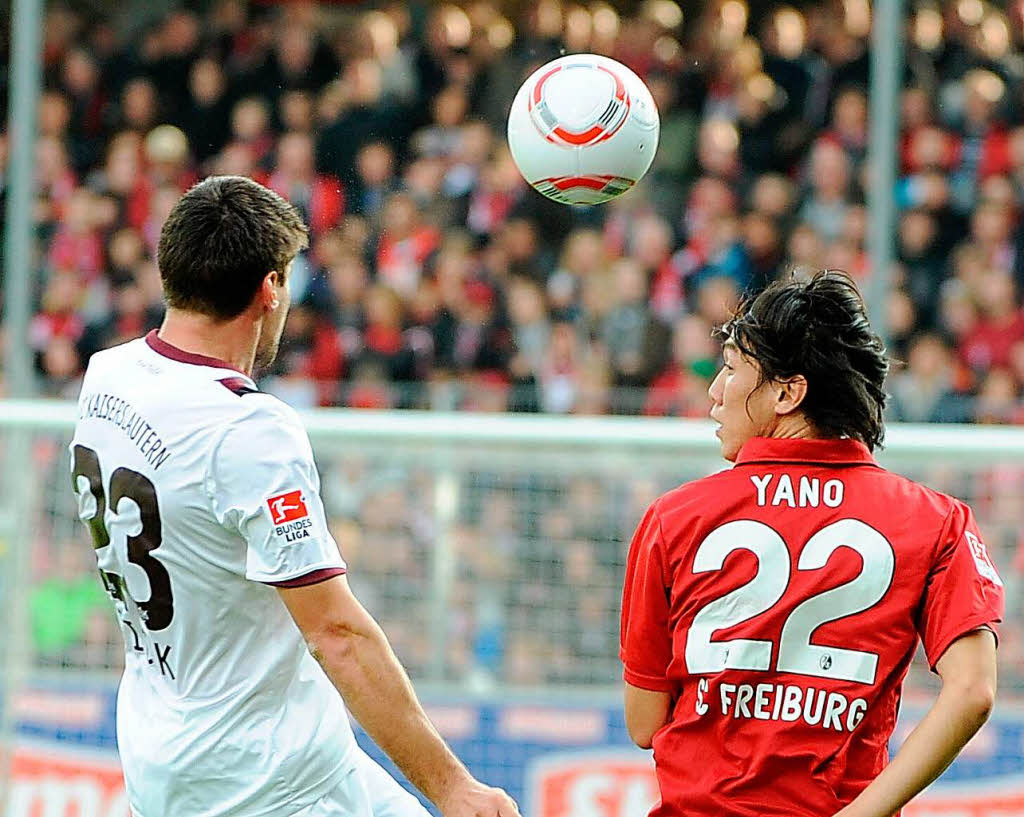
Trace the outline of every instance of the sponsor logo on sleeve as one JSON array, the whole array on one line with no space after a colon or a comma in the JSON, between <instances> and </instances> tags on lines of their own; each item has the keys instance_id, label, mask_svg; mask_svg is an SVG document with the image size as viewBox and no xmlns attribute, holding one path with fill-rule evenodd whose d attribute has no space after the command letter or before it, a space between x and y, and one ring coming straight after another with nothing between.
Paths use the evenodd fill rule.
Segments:
<instances>
[{"instance_id":1,"label":"sponsor logo on sleeve","mask_svg":"<svg viewBox=\"0 0 1024 817\"><path fill-rule=\"evenodd\" d=\"M310 538L311 519L301 491L295 490L268 499L267 504L271 514L275 535L282 538L287 542L295 542L301 539Z\"/></svg>"},{"instance_id":2,"label":"sponsor logo on sleeve","mask_svg":"<svg viewBox=\"0 0 1024 817\"><path fill-rule=\"evenodd\" d=\"M989 556L985 545L976 535L969 531L965 531L965 536L973 559L979 574L999 586L1003 584Z\"/></svg>"}]
</instances>

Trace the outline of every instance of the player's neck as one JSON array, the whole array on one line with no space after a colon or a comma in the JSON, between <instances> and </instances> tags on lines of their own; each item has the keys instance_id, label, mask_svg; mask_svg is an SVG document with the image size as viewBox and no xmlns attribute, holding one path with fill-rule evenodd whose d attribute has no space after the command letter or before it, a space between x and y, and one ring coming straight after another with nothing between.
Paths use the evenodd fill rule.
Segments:
<instances>
[{"instance_id":1,"label":"player's neck","mask_svg":"<svg viewBox=\"0 0 1024 817\"><path fill-rule=\"evenodd\" d=\"M811 422L801 413L792 413L779 417L774 427L765 436L775 439L813 439L821 436Z\"/></svg>"},{"instance_id":2,"label":"player's neck","mask_svg":"<svg viewBox=\"0 0 1024 817\"><path fill-rule=\"evenodd\" d=\"M163 341L184 351L220 360L247 374L252 375L260 329L245 313L231 320L219 320L197 313L172 308L168 308L163 323L157 333Z\"/></svg>"}]
</instances>

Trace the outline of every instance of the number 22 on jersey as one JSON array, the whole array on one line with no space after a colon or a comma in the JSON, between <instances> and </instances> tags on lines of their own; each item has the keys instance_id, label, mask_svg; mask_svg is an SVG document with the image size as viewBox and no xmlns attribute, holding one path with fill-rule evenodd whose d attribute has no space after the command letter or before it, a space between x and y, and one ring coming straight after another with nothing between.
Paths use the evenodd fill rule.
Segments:
<instances>
[{"instance_id":1,"label":"number 22 on jersey","mask_svg":"<svg viewBox=\"0 0 1024 817\"><path fill-rule=\"evenodd\" d=\"M810 643L814 631L823 624L862 613L880 602L890 587L895 565L894 549L880 532L857 519L844 519L828 524L811 536L801 551L795 568L800 571L822 570L838 547L849 547L859 554L863 563L860 571L852 580L804 599L791 611L781 630L775 667L776 671L869 684L874 683L878 660L876 653ZM774 642L766 639L740 638L722 641L711 640L714 633L751 619L773 608L783 597L790 584L792 568L789 548L779 533L766 524L752 520L734 520L715 529L701 543L696 552L693 567L694 575L721 570L728 555L739 548L753 552L758 562L757 572L748 582L705 604L695 615L687 636L685 651L687 670L692 674L710 674L728 669L770 671Z\"/></svg>"}]
</instances>

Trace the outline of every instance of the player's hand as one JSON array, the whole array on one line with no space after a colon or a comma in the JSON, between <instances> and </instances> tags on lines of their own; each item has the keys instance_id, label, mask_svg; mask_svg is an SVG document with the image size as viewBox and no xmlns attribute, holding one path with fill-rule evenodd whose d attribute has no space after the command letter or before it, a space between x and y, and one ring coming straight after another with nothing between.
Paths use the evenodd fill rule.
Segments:
<instances>
[{"instance_id":1,"label":"player's hand","mask_svg":"<svg viewBox=\"0 0 1024 817\"><path fill-rule=\"evenodd\" d=\"M471 779L464 784L452 789L442 801L437 804L444 817L521 817L517 806L513 799L502 789L487 786L474 779Z\"/></svg>"}]
</instances>

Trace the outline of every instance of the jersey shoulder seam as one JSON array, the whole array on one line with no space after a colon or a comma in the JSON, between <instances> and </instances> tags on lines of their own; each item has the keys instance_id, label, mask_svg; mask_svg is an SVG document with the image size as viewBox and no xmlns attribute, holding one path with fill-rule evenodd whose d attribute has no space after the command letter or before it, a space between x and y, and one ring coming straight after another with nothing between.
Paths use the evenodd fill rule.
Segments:
<instances>
[{"instance_id":1,"label":"jersey shoulder seam","mask_svg":"<svg viewBox=\"0 0 1024 817\"><path fill-rule=\"evenodd\" d=\"M668 567L667 562L667 552L666 539L663 528L660 507L664 495L656 500L653 505L653 513L657 526L658 535L656 541L659 551L663 584L667 587L669 586L669 578L666 572Z\"/></svg>"},{"instance_id":2,"label":"jersey shoulder seam","mask_svg":"<svg viewBox=\"0 0 1024 817\"><path fill-rule=\"evenodd\" d=\"M671 489L660 496L655 504L662 504L671 497L676 496L684 497L688 499L694 494L699 492L707 486L715 482L735 476L735 469L725 469L725 470L703 476L696 479L685 482Z\"/></svg>"},{"instance_id":3,"label":"jersey shoulder seam","mask_svg":"<svg viewBox=\"0 0 1024 817\"><path fill-rule=\"evenodd\" d=\"M261 394L260 390L254 386L250 386L251 379L238 375L216 379L218 383L223 386L229 391L239 397L243 397L250 394Z\"/></svg>"},{"instance_id":4,"label":"jersey shoulder seam","mask_svg":"<svg viewBox=\"0 0 1024 817\"><path fill-rule=\"evenodd\" d=\"M929 574L939 558L944 541L948 540L948 535L952 527L954 514L957 509L957 504L955 501L950 503L950 507L945 516L936 540L932 547L931 560L929 564Z\"/></svg>"},{"instance_id":5,"label":"jersey shoulder seam","mask_svg":"<svg viewBox=\"0 0 1024 817\"><path fill-rule=\"evenodd\" d=\"M232 420L226 423L210 450L205 466L204 487L211 505L215 505L216 499L215 485L217 481L214 465L221 448L227 437L236 427L254 422L265 423L276 426L285 423L294 430L305 431L297 414L292 408L275 396L265 392L257 391L253 393L270 399L266 400L255 400L234 404L240 407L244 406Z\"/></svg>"}]
</instances>

